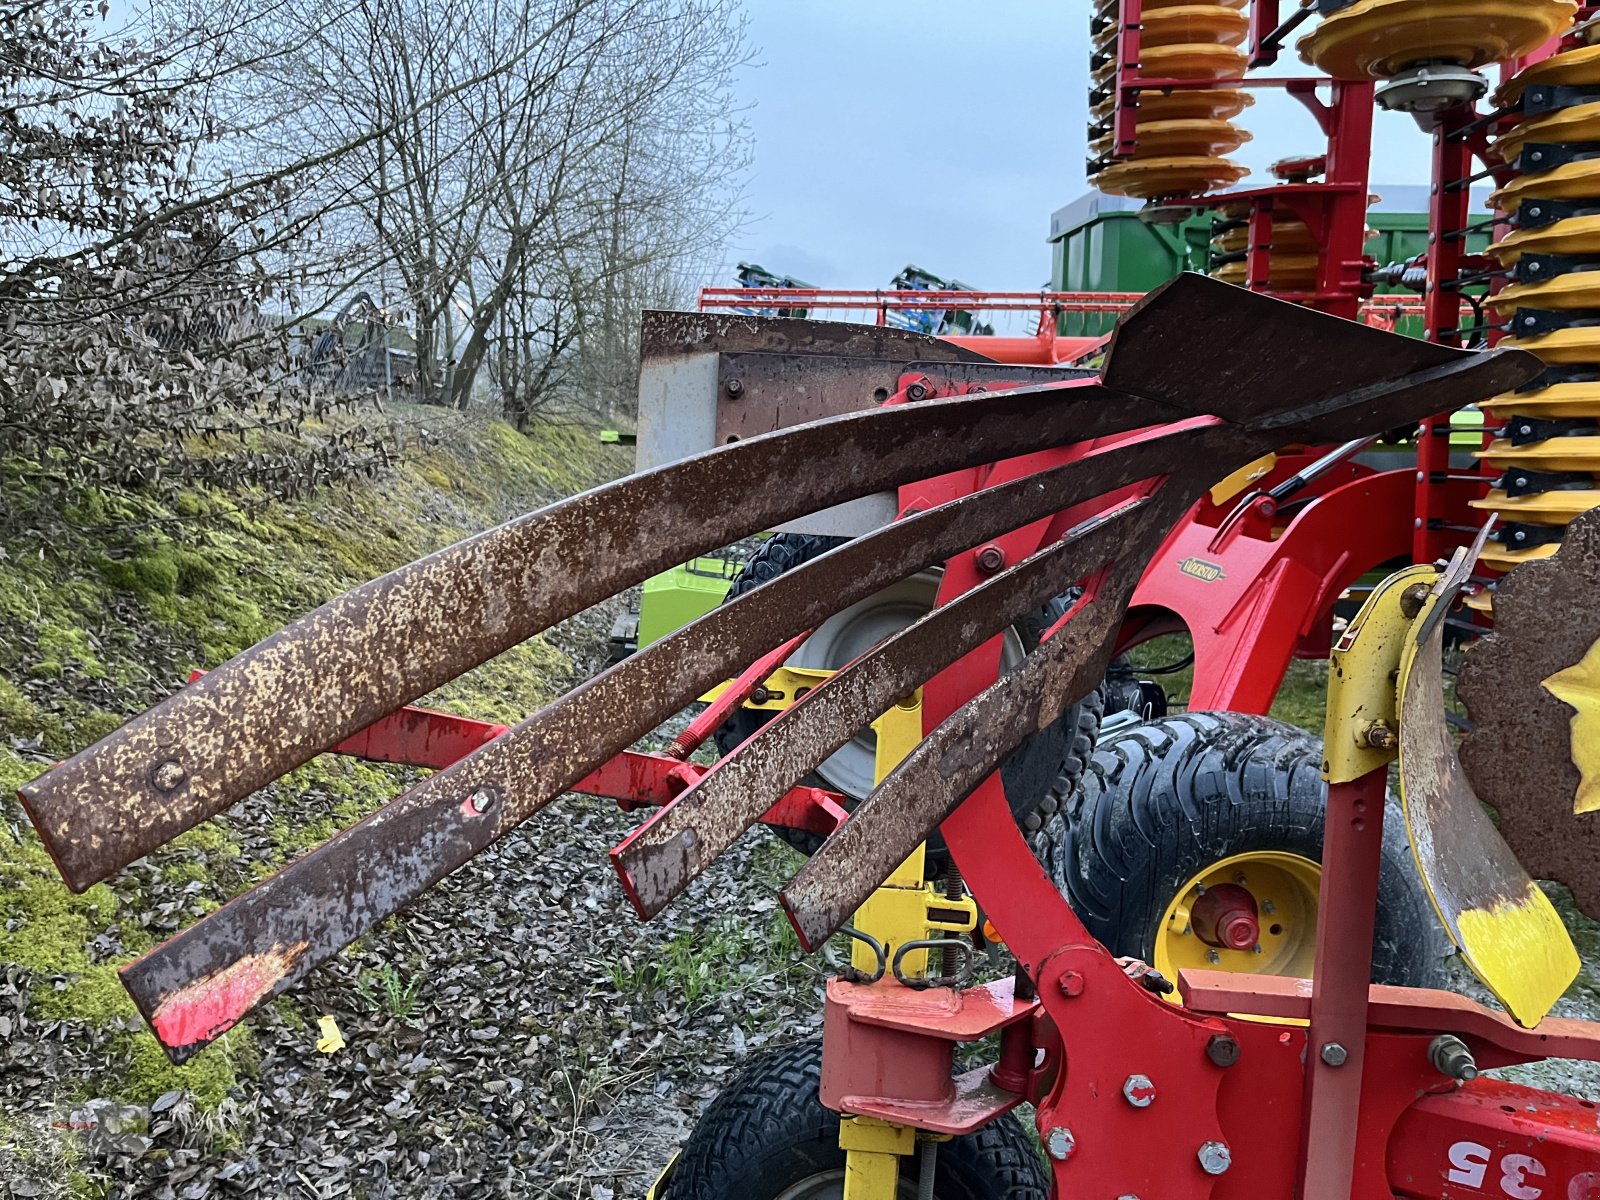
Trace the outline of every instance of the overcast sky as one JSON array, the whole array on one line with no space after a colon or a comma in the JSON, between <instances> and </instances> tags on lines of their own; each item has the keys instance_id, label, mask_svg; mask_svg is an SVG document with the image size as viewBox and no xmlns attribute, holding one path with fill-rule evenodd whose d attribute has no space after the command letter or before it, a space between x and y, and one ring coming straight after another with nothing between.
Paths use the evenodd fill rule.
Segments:
<instances>
[{"instance_id":1,"label":"overcast sky","mask_svg":"<svg viewBox=\"0 0 1600 1200\"><path fill-rule=\"evenodd\" d=\"M1037 288L1049 278L1049 214L1087 191L1084 176L1089 0L747 0L757 64L743 74L741 86L757 142L747 201L753 222L732 248L734 256L824 287L882 287L907 263L993 291ZM1241 120L1255 137L1235 156L1256 171L1246 184L1267 183L1266 165L1291 155L1320 152L1326 143L1306 110L1278 93L1263 92ZM1429 144L1408 117L1378 114L1373 183L1426 183ZM1306 73L1291 48L1273 74Z\"/></svg>"}]
</instances>

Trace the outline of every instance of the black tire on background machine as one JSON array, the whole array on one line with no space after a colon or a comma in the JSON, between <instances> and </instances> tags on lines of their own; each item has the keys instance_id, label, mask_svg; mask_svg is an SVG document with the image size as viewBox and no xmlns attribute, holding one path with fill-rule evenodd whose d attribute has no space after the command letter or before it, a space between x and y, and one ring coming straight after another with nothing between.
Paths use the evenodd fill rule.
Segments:
<instances>
[{"instance_id":1,"label":"black tire on background machine","mask_svg":"<svg viewBox=\"0 0 1600 1200\"><path fill-rule=\"evenodd\" d=\"M1025 834L1034 835L1066 804L1076 788L1092 753L1102 716L1102 700L1098 692L1086 697L1045 730L1021 745L1000 769L1012 810ZM744 565L726 593L729 600L846 542L845 538L780 532L767 539ZM756 732L772 715L759 710L739 709L714 734L719 753L726 754ZM1028 651L1037 646L1045 630L1067 610L1067 599L1059 597L1013 626ZM773 827L773 831L801 853L814 853L822 838L807 831ZM940 871L949 858L937 833L928 842L930 871ZM824 787L828 784L812 776L806 782Z\"/></svg>"},{"instance_id":2,"label":"black tire on background machine","mask_svg":"<svg viewBox=\"0 0 1600 1200\"><path fill-rule=\"evenodd\" d=\"M839 1115L823 1107L818 1097L822 1045L813 1039L764 1053L707 1107L681 1152L661 1200L772 1200L813 1179L819 1196L832 1179L842 1180L844 1153L838 1146ZM1038 1150L1014 1115L1006 1114L968 1135L939 1144L934 1188L936 1200L1047 1200L1050 1180ZM920 1147L917 1155L902 1160L900 1195L915 1197Z\"/></svg>"},{"instance_id":3,"label":"black tire on background machine","mask_svg":"<svg viewBox=\"0 0 1600 1200\"><path fill-rule=\"evenodd\" d=\"M1322 740L1298 728L1267 717L1223 712L1189 712L1106 732L1062 820L1051 822L1029 841L1053 878L1064 882L1067 898L1088 929L1113 952L1151 962L1163 914L1180 887L1211 863L1247 851L1284 850L1320 863L1327 788L1321 777ZM1398 803L1391 799L1386 811L1372 982L1414 987L1440 986L1449 946L1415 868Z\"/></svg>"}]
</instances>

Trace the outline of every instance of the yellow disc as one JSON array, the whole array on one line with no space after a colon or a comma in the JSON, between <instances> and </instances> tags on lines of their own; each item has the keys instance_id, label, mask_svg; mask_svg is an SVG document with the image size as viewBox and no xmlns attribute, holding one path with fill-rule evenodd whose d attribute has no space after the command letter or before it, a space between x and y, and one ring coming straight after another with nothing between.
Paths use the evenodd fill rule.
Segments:
<instances>
[{"instance_id":1,"label":"yellow disc","mask_svg":"<svg viewBox=\"0 0 1600 1200\"><path fill-rule=\"evenodd\" d=\"M1510 497L1501 489L1493 489L1482 499L1470 501L1471 506L1478 509L1502 513L1504 519L1522 523L1555 526L1564 526L1581 514L1600 507L1600 487L1593 489L1553 491L1516 497Z\"/></svg>"},{"instance_id":2,"label":"yellow disc","mask_svg":"<svg viewBox=\"0 0 1600 1200\"><path fill-rule=\"evenodd\" d=\"M1555 144L1600 142L1600 102L1571 106L1522 123L1496 140L1491 149L1504 162L1513 162L1526 144L1537 143Z\"/></svg>"},{"instance_id":3,"label":"yellow disc","mask_svg":"<svg viewBox=\"0 0 1600 1200\"><path fill-rule=\"evenodd\" d=\"M1138 157L1179 156L1219 156L1237 149L1251 138L1250 134L1227 120L1140 121L1136 126L1136 148L1133 154ZM1113 148L1114 138L1109 134L1090 143L1097 156L1109 154Z\"/></svg>"},{"instance_id":4,"label":"yellow disc","mask_svg":"<svg viewBox=\"0 0 1600 1200\"><path fill-rule=\"evenodd\" d=\"M1525 69L1497 90L1494 97L1495 106L1501 108L1511 107L1520 102L1525 87L1532 84L1551 84L1585 86L1600 84L1600 45L1585 46L1555 55Z\"/></svg>"},{"instance_id":5,"label":"yellow disc","mask_svg":"<svg viewBox=\"0 0 1600 1200\"><path fill-rule=\"evenodd\" d=\"M1491 307L1508 311L1517 307L1561 311L1600 308L1600 270L1570 271L1539 283L1517 283L1507 286L1489 300Z\"/></svg>"},{"instance_id":6,"label":"yellow disc","mask_svg":"<svg viewBox=\"0 0 1600 1200\"><path fill-rule=\"evenodd\" d=\"M1150 48L1190 44L1213 44L1225 46L1237 46L1243 41L1248 28L1248 17L1239 10L1207 4L1183 4L1142 13L1141 57L1147 59Z\"/></svg>"},{"instance_id":7,"label":"yellow disc","mask_svg":"<svg viewBox=\"0 0 1600 1200\"><path fill-rule=\"evenodd\" d=\"M1231 186L1248 174L1247 169L1226 159L1208 156L1179 156L1173 157L1128 160L1109 165L1094 178L1095 186L1104 192L1146 199L1203 194L1218 187Z\"/></svg>"},{"instance_id":8,"label":"yellow disc","mask_svg":"<svg viewBox=\"0 0 1600 1200\"><path fill-rule=\"evenodd\" d=\"M1551 557L1559 548L1559 543L1539 546L1523 550L1509 550L1493 541L1487 543L1479 558L1479 563L1503 571L1509 571L1521 563Z\"/></svg>"},{"instance_id":9,"label":"yellow disc","mask_svg":"<svg viewBox=\"0 0 1600 1200\"><path fill-rule=\"evenodd\" d=\"M1137 104L1140 120L1163 121L1173 120L1230 119L1237 117L1247 107L1255 103L1250 93L1235 89L1193 88L1164 93L1155 91L1141 93Z\"/></svg>"},{"instance_id":10,"label":"yellow disc","mask_svg":"<svg viewBox=\"0 0 1600 1200\"><path fill-rule=\"evenodd\" d=\"M1497 418L1518 414L1547 418L1591 416L1600 417L1600 382L1567 382L1524 393L1503 395L1481 403L1479 407Z\"/></svg>"},{"instance_id":11,"label":"yellow disc","mask_svg":"<svg viewBox=\"0 0 1600 1200\"><path fill-rule=\"evenodd\" d=\"M1141 73L1148 78L1195 79L1228 79L1241 77L1245 71L1248 57L1243 51L1224 45L1189 43L1141 49Z\"/></svg>"},{"instance_id":12,"label":"yellow disc","mask_svg":"<svg viewBox=\"0 0 1600 1200\"><path fill-rule=\"evenodd\" d=\"M1281 253L1314 253L1318 248L1315 239L1304 222L1290 219L1280 219L1273 222L1270 236L1271 252L1275 258ZM1212 239L1211 245L1218 253L1229 254L1247 249L1249 242L1249 227L1236 227L1227 230Z\"/></svg>"},{"instance_id":13,"label":"yellow disc","mask_svg":"<svg viewBox=\"0 0 1600 1200\"><path fill-rule=\"evenodd\" d=\"M1476 67L1517 57L1535 49L1570 26L1577 10L1576 0L1361 0L1328 16L1296 46L1304 60L1336 78L1349 80L1386 79L1411 66L1433 60Z\"/></svg>"},{"instance_id":14,"label":"yellow disc","mask_svg":"<svg viewBox=\"0 0 1600 1200\"><path fill-rule=\"evenodd\" d=\"M1319 257L1315 254L1274 254L1269 257L1268 274L1268 285L1278 289L1315 287ZM1213 277L1226 282L1243 285L1247 278L1247 264L1244 260L1223 265L1211 273Z\"/></svg>"},{"instance_id":15,"label":"yellow disc","mask_svg":"<svg viewBox=\"0 0 1600 1200\"><path fill-rule=\"evenodd\" d=\"M1474 611L1492 614L1492 591L1486 588L1467 595L1464 602L1467 608Z\"/></svg>"},{"instance_id":16,"label":"yellow disc","mask_svg":"<svg viewBox=\"0 0 1600 1200\"><path fill-rule=\"evenodd\" d=\"M1508 185L1491 194L1487 206L1513 214L1525 199L1566 200L1600 198L1600 157L1567 163L1550 171L1520 176Z\"/></svg>"},{"instance_id":17,"label":"yellow disc","mask_svg":"<svg viewBox=\"0 0 1600 1200\"><path fill-rule=\"evenodd\" d=\"M1507 439L1496 439L1484 451L1475 452L1475 456L1498 468L1518 466L1541 472L1600 472L1600 436L1571 436L1550 438L1544 441L1515 446Z\"/></svg>"},{"instance_id":18,"label":"yellow disc","mask_svg":"<svg viewBox=\"0 0 1600 1200\"><path fill-rule=\"evenodd\" d=\"M1153 11L1179 6L1187 7L1195 5L1195 0L1144 0L1142 10L1145 15ZM1239 9L1246 7L1247 0L1213 0L1207 0L1208 5Z\"/></svg>"},{"instance_id":19,"label":"yellow disc","mask_svg":"<svg viewBox=\"0 0 1600 1200\"><path fill-rule=\"evenodd\" d=\"M1535 354L1548 363L1567 365L1595 363L1600 364L1600 327L1576 326L1529 338L1505 338L1498 344L1502 347L1525 349Z\"/></svg>"},{"instance_id":20,"label":"yellow disc","mask_svg":"<svg viewBox=\"0 0 1600 1200\"><path fill-rule=\"evenodd\" d=\"M1489 252L1503 264L1514 264L1525 254L1554 254L1577 255L1600 254L1600 215L1571 217L1545 226L1520 230L1489 247Z\"/></svg>"}]
</instances>

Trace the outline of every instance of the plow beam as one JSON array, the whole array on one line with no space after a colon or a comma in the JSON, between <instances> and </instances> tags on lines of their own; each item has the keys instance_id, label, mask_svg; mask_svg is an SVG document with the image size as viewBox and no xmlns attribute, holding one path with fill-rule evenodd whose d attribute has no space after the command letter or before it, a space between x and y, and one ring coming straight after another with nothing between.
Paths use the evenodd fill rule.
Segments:
<instances>
[{"instance_id":1,"label":"plow beam","mask_svg":"<svg viewBox=\"0 0 1600 1200\"><path fill-rule=\"evenodd\" d=\"M592 491L482 534L350 592L255 647L23 789L29 812L72 886L82 888L484 659L660 569L787 519L907 482L1136 429L1198 419L1202 429L1145 439L1216 438L1181 462L1137 462L1104 475L1092 454L1057 479L1063 495L1104 494L1108 479L1154 480L1147 499L1105 527L1124 531L1071 617L1024 664L924 740L790 886L785 899L813 945L1017 744L1096 683L1128 596L1155 544L1204 486L1285 439L1344 440L1514 388L1538 370L1537 360L1516 350L1467 355L1347 323L1190 275L1152 294L1114 337L1105 376L951 399L889 405L735 443ZM1024 522L1028 487L991 489L911 516L767 583L573 690L123 969L122 979L171 1057L181 1061L570 788L715 683L857 599ZM1066 541L1055 560L1063 590L1099 561ZM1045 586L1042 568L1024 561L996 590L1030 595ZM879 657L886 680L923 673ZM827 470L793 471L795 462L826 463Z\"/></svg>"}]
</instances>

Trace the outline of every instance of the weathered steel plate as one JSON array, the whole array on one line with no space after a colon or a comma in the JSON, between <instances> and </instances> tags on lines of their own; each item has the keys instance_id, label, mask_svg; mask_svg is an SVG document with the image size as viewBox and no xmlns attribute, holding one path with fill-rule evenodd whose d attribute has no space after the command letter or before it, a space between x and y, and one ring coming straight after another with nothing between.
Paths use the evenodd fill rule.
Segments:
<instances>
[{"instance_id":1,"label":"weathered steel plate","mask_svg":"<svg viewBox=\"0 0 1600 1200\"><path fill-rule=\"evenodd\" d=\"M1497 811L1500 835L1534 878L1557 880L1569 887L1579 908L1593 919L1600 919L1600 814L1581 803L1585 780L1576 760L1600 744L1594 701L1564 685L1593 663L1600 626L1600 510L1592 510L1572 521L1555 556L1520 565L1498 584L1494 598L1495 632L1468 651L1457 689L1473 723L1461 746L1461 760L1477 797Z\"/></svg>"},{"instance_id":2,"label":"weathered steel plate","mask_svg":"<svg viewBox=\"0 0 1600 1200\"><path fill-rule=\"evenodd\" d=\"M1464 775L1445 716L1442 673L1444 621L1437 617L1451 602L1466 571L1458 570L1454 581L1448 573L1425 605L1401 653L1399 689L1400 746L1399 769L1402 803L1408 836L1423 882L1445 926L1469 965L1521 1025L1531 1027L1546 1015L1578 973L1579 957L1554 907L1502 839Z\"/></svg>"},{"instance_id":3,"label":"weathered steel plate","mask_svg":"<svg viewBox=\"0 0 1600 1200\"><path fill-rule=\"evenodd\" d=\"M719 445L831 416L868 409L897 392L903 374L921 372L955 384L982 384L992 387L1045 383L1094 376L1097 372L1082 369L1011 366L992 363L902 362L846 358L815 354L721 353L718 364L718 399L714 438Z\"/></svg>"}]
</instances>

